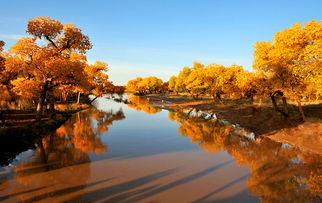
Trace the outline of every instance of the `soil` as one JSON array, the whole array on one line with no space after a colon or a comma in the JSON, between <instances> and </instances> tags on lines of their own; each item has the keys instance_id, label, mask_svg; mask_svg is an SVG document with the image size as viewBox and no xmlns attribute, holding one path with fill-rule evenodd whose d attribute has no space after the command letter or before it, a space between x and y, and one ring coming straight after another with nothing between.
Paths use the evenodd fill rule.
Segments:
<instances>
[{"instance_id":1,"label":"soil","mask_svg":"<svg viewBox=\"0 0 322 203\"><path fill-rule=\"evenodd\" d=\"M177 111L192 110L208 111L216 114L217 118L230 122L232 124L238 124L242 127L250 131L254 132L256 136L264 136L276 141L286 143L316 153L322 154L322 103L307 103L302 107L306 116L306 122L302 121L296 105L289 104L289 116L286 117L275 111L270 102L266 101L260 105L256 104L252 104L248 101L236 100L225 100L224 104L217 102L210 98L203 98L195 99L189 96L175 95L147 95L150 105L159 108L164 108Z\"/></svg>"}]
</instances>

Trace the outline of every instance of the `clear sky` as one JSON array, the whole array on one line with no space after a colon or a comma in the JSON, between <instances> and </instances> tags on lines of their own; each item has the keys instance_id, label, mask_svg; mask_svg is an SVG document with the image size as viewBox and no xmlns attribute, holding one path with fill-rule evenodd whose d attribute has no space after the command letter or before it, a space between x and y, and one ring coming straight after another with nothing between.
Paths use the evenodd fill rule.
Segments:
<instances>
[{"instance_id":1,"label":"clear sky","mask_svg":"<svg viewBox=\"0 0 322 203\"><path fill-rule=\"evenodd\" d=\"M191 65L195 60L206 64L211 63L230 65L234 63L243 65L245 69L251 70L253 46L256 41L271 40L274 34L288 27L297 22L305 23L313 19L322 20L322 0L258 0L254 1L240 0L126 0L85 1L67 0L38 1L26 0L21 1L13 0L1 0L0 25L0 39L7 43L6 49L15 43L20 37L25 35L27 21L37 16L49 16L62 22L76 24L85 34L89 36L94 46L88 53L88 60L92 62L100 60L108 63L110 68L109 74L112 81L116 84L124 84L130 79L140 76L156 76L166 80L172 75L177 74L182 67Z\"/></svg>"}]
</instances>

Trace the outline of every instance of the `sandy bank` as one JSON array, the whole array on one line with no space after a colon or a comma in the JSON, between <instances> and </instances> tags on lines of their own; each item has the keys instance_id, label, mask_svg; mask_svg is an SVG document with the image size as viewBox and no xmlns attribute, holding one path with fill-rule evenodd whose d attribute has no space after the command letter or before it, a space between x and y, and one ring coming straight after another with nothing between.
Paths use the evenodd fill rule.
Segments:
<instances>
[{"instance_id":1,"label":"sandy bank","mask_svg":"<svg viewBox=\"0 0 322 203\"><path fill-rule=\"evenodd\" d=\"M276 141L288 144L299 148L317 153L322 154L322 104L305 105L303 108L307 118L307 122L301 122L297 107L293 105L289 105L290 114L287 119L272 108L270 103L265 103L260 107L256 105L228 102L225 105L217 103L210 99L194 100L193 98L186 96L149 95L148 96L150 105L160 108L176 111L194 110L195 111L205 111L215 113L218 119L222 119L234 124L238 124L242 127L255 133L256 136L264 136Z\"/></svg>"}]
</instances>

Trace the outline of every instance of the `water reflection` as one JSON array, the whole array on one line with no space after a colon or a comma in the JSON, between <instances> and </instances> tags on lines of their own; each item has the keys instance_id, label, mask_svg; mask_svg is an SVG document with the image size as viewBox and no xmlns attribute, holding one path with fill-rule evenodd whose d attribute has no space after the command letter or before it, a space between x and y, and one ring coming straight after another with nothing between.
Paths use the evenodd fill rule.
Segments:
<instances>
[{"instance_id":1,"label":"water reflection","mask_svg":"<svg viewBox=\"0 0 322 203\"><path fill-rule=\"evenodd\" d=\"M54 185L58 185L67 180L71 183L76 183L83 186L77 186L77 191L86 187L86 183L91 173L90 165L85 163L91 162L89 155L90 152L98 154L106 152L108 148L101 140L102 134L107 132L109 127L114 121L121 120L125 118L123 111L121 109L116 112L111 111L109 112L100 111L95 108L91 108L77 113L62 126L54 133L41 139L37 144L37 148L32 155L25 160L13 166L13 179L15 179L15 183L8 192L12 194L19 194L20 201L34 201L53 196L53 191L44 196L37 193L37 189L33 189L33 198L27 199L28 195L20 194L20 191L26 188L39 188L43 194L43 189ZM0 179L1 187L7 184L7 179ZM61 172L56 170L61 168L67 168ZM72 192L72 190L66 190L65 193ZM5 200L6 196L1 198Z\"/></svg>"},{"instance_id":2,"label":"water reflection","mask_svg":"<svg viewBox=\"0 0 322 203\"><path fill-rule=\"evenodd\" d=\"M115 109L102 111L93 108L77 113L53 134L37 141L37 149L27 151L19 156L21 161L14 163L11 170L0 169L0 201L22 201L31 202L35 201L78 202L92 202L96 201L109 202L125 201L130 202L210 202L214 201L243 202L279 202L321 202L321 157L268 139L252 139L251 133L240 128L206 115L180 112L169 112L146 106L148 99L140 97L130 97L130 104L115 103L111 100L98 100L97 106L107 109ZM127 117L124 122L117 122L111 127L114 122L125 119L125 113ZM157 115L148 115L142 112L151 113ZM131 107L141 112L133 111Z\"/></svg>"},{"instance_id":3,"label":"water reflection","mask_svg":"<svg viewBox=\"0 0 322 203\"><path fill-rule=\"evenodd\" d=\"M209 153L213 153L224 150L230 154L236 161L239 166L245 165L249 167L251 174L247 181L249 191L254 195L259 196L262 202L320 202L322 193L322 181L321 177L322 171L322 157L314 154L290 147L283 147L283 144L272 141L270 139L252 140L244 136L240 136L240 129L227 125L215 119L206 119L199 117L191 116L187 113L173 112L169 112L168 115L170 120L180 123L178 130L181 135L190 138L192 143L196 143L204 150Z\"/></svg>"},{"instance_id":4,"label":"water reflection","mask_svg":"<svg viewBox=\"0 0 322 203\"><path fill-rule=\"evenodd\" d=\"M97 154L107 152L107 145L101 142L101 135L108 130L108 126L112 124L113 121L125 119L122 109L116 112L106 112L100 111L95 108L91 108L77 113L62 126L56 130L56 133L43 138L38 144L38 148L34 155L35 158L30 162L25 162L16 167L15 169L38 165L46 165L46 170L64 167L71 165L89 162L90 160L87 152L93 152Z\"/></svg>"},{"instance_id":5,"label":"water reflection","mask_svg":"<svg viewBox=\"0 0 322 203\"><path fill-rule=\"evenodd\" d=\"M128 107L132 108L138 111L142 111L149 114L154 114L158 113L162 111L162 109L153 107L149 105L149 98L145 97L138 96L134 95L130 95L128 99Z\"/></svg>"}]
</instances>

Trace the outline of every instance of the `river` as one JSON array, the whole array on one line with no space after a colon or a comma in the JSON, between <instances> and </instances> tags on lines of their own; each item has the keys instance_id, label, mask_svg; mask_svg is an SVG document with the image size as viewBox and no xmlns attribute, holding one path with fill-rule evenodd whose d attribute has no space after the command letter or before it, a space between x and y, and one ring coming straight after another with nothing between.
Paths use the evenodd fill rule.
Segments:
<instances>
[{"instance_id":1,"label":"river","mask_svg":"<svg viewBox=\"0 0 322 203\"><path fill-rule=\"evenodd\" d=\"M211 118L204 118L183 112L173 112L147 106L143 98L132 98L132 104L119 103L111 99L100 98L95 101L95 107L76 113L62 126L53 133L36 141L32 147L17 155L15 159L4 162L0 168L0 201L9 202L169 202L321 202L321 169L322 157L266 138L253 140L252 134L234 125Z\"/></svg>"}]
</instances>

